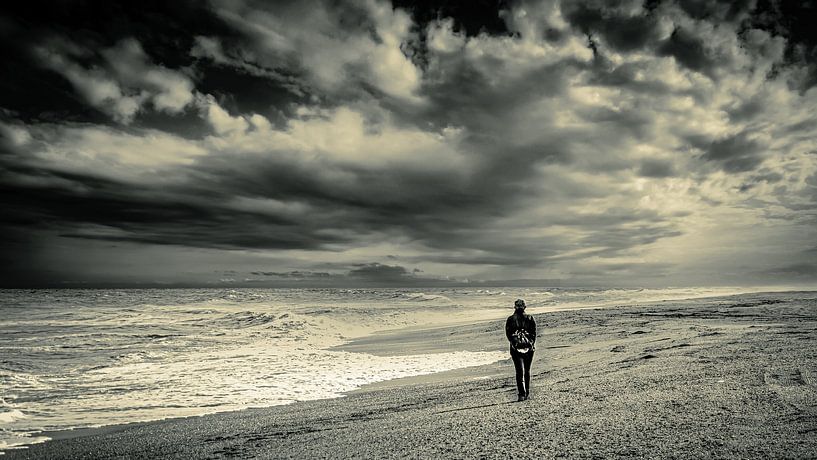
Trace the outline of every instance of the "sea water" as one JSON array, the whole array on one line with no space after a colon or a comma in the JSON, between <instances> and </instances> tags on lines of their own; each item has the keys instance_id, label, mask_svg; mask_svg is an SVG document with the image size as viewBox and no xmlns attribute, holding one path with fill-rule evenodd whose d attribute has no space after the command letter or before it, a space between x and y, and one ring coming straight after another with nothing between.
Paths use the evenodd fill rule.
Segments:
<instances>
[{"instance_id":1,"label":"sea water","mask_svg":"<svg viewBox=\"0 0 817 460\"><path fill-rule=\"evenodd\" d=\"M340 396L367 383L492 363L506 358L505 348L490 352L445 351L403 356L382 356L333 350L336 345L382 330L464 323L490 319L501 321L510 313L515 298L524 298L533 312L732 294L740 290L727 288L650 290L640 289L468 289L462 288L402 289L250 289L0 290L0 449L48 440L42 432L203 414Z\"/></svg>"}]
</instances>

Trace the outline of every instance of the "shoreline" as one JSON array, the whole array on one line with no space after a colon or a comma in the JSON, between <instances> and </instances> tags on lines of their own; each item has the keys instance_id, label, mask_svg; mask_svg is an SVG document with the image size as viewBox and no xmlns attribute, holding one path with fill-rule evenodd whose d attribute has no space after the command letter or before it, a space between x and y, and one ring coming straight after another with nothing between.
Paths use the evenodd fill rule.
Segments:
<instances>
[{"instance_id":1,"label":"shoreline","mask_svg":"<svg viewBox=\"0 0 817 460\"><path fill-rule=\"evenodd\" d=\"M240 409L219 411L197 415L182 416L97 426L56 430L47 430L35 433L32 437L47 437L47 440L0 449L0 458L10 452L25 450L32 446L58 441L90 436L102 436L144 426L157 425L162 423L197 419L258 410L263 410L318 401L329 401L346 398L350 395L386 388L423 384L446 380L480 372L495 373L490 371L498 362L490 364L464 367L426 374L422 374L371 382L346 392L337 397L295 401L285 404L249 407ZM454 351L490 351L490 347L485 346L472 336L462 341L457 348L441 350L437 344L430 349L424 349L422 337L428 337L428 332L437 331L440 336L448 335L450 330L457 328L481 329L493 323L490 319L473 323L422 329L413 326L408 328L379 331L371 335L355 338L346 343L327 348L331 350L364 353L382 356L394 356ZM394 351L393 346L400 347L400 352ZM412 347L406 347L407 343L413 343Z\"/></svg>"},{"instance_id":2,"label":"shoreline","mask_svg":"<svg viewBox=\"0 0 817 460\"><path fill-rule=\"evenodd\" d=\"M677 374L663 369L639 372L671 359L676 370L685 370L687 379L699 374L700 379L688 381L716 397L742 391L738 384L716 370L735 367L733 374L752 381L750 387L768 397L782 398L786 404L764 403L780 410L788 408L791 428L789 443L780 444L781 424L751 424L754 432L774 446L795 450L764 450L752 443L753 449L738 448L716 432L708 431L711 447L740 456L755 453L788 455L817 447L815 441L797 433L817 431L817 411L813 346L817 341L817 313L814 302L788 301L785 297L817 297L813 292L779 292L657 303L653 306L618 306L537 314L541 329L533 371L533 398L528 405L507 404L515 393L512 367L507 359L492 364L368 384L339 398L296 402L292 404L146 422L42 433L53 440L19 449L5 449L6 458L70 458L93 452L113 452L136 458L216 455L223 444L246 444L242 426L265 441L236 451L268 456L273 452L290 452L283 456L300 456L296 440L311 440L316 453L341 452L340 457L386 453L370 442L352 443L342 439L334 442L320 432L354 433L376 420L393 430L400 430L399 420L407 414L432 426L452 422L446 415L470 411L483 412L476 422L496 419L514 407L537 410L548 404L564 421L588 413L585 409L572 413L557 396L569 396L579 402L590 395L605 402L613 395L643 409L664 411L691 405L696 395L671 378L656 387L653 377ZM507 347L500 324L480 322L456 329L442 328L415 334L374 334L340 346L336 349L387 354L433 343L439 348L481 351ZM616 409L595 406L619 424L629 423L622 411L636 417L638 412L623 406ZM686 420L674 411L664 414L676 430L701 419ZM738 416L731 398L721 407L706 414ZM404 455L431 447L413 442L400 448ZM490 447L470 445L469 452L497 452ZM751 373L740 367L741 361L754 357ZM569 457L581 457L592 452L579 449L567 452ZM287 424L308 427L306 431L285 430ZM795 360L798 364L780 369L779 362ZM204 447L186 439L193 432ZM674 399L661 398L666 391L678 393ZM635 373L627 378L611 378L617 373ZM723 350L736 347L735 356L724 355ZM160 440L169 433L175 447ZM577 383L582 380L596 381L587 388ZM555 392L539 393L538 388L557 388ZM369 418L349 417L360 412L370 414ZM437 449L432 452L445 456L453 453ZM584 422L595 426L600 421L592 418ZM766 408L766 415L782 415ZM777 444L768 437L773 434L779 437ZM615 457L624 451L606 451ZM599 385L612 391L599 393ZM782 340L766 333L782 334ZM505 441L492 436L499 446ZM769 340L779 349L771 351ZM648 443L653 448L658 448L657 441ZM752 413L761 420L764 413ZM201 437L201 431L215 435ZM315 419L320 414L334 416ZM233 436L217 436L226 431ZM507 434L506 426L497 429Z\"/></svg>"}]
</instances>

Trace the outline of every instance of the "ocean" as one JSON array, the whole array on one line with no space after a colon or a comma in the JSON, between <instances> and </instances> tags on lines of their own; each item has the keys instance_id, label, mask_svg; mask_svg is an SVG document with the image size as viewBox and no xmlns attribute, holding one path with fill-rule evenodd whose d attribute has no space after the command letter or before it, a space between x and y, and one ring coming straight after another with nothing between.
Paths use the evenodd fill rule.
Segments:
<instances>
[{"instance_id":1,"label":"ocean","mask_svg":"<svg viewBox=\"0 0 817 460\"><path fill-rule=\"evenodd\" d=\"M450 351L391 357L334 350L334 346L383 330L496 320L501 321L511 313L514 299L525 298L532 314L569 309L645 303L734 294L748 291L735 288L633 289L510 288L498 289L442 288L410 289L246 289L144 289L122 290L92 289L0 290L0 449L48 440L43 432L145 421L291 403L297 401L337 397L368 383L497 362L508 357L505 348L489 352Z\"/></svg>"}]
</instances>

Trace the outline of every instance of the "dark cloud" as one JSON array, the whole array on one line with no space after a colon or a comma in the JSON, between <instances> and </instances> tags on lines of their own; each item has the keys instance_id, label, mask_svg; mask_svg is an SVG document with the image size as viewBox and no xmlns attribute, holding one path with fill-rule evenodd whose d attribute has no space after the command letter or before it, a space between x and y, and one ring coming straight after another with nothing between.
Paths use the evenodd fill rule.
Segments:
<instances>
[{"instance_id":1,"label":"dark cloud","mask_svg":"<svg viewBox=\"0 0 817 460\"><path fill-rule=\"evenodd\" d=\"M543 273L593 278L665 275L683 269L672 263L634 262L679 253L673 245L725 208L760 213L771 203L792 223L817 203L814 180L797 175L812 166L801 155L814 123L808 93L788 94L784 83L800 82L811 72L810 51L798 22L781 17L788 4L753 7L752 2L648 2L643 9L627 2L395 2L311 2L224 1L135 5L56 2L40 14L14 4L0 22L0 35L13 72L0 78L0 195L4 274L14 285L61 276L74 283L83 275L42 268L67 259L61 248L84 248L103 261L105 254L134 255L150 247L196 261L195 251L247 258L222 275L249 285L444 284L447 272L460 276L525 278ZM779 66L782 33L794 40L786 66ZM674 58L679 66L719 80L717 84L677 68L661 56ZM268 266L257 262L253 254L281 256ZM82 273L108 281L87 262ZM750 44L777 46L777 53L756 51ZM768 30L749 41L754 26Z\"/></svg>"},{"instance_id":2,"label":"dark cloud","mask_svg":"<svg viewBox=\"0 0 817 460\"><path fill-rule=\"evenodd\" d=\"M143 2L139 4L95 1L77 2L68 0L46 1L33 0L28 2L4 5L4 18L11 27L23 41L15 44L23 49L45 37L57 35L68 37L84 46L109 47L126 38L134 38L144 44L153 58L163 65L174 68L190 64L192 60L188 53L196 36L205 32L232 35L233 31L214 15L207 4L191 0L182 0L170 3L162 2Z\"/></svg>"},{"instance_id":3,"label":"dark cloud","mask_svg":"<svg viewBox=\"0 0 817 460\"><path fill-rule=\"evenodd\" d=\"M747 133L742 132L737 134L713 141L707 145L700 146L705 149L705 153L700 158L718 164L724 171L731 172L740 172L752 170L763 162L763 157L766 147L758 141L750 138Z\"/></svg>"},{"instance_id":4,"label":"dark cloud","mask_svg":"<svg viewBox=\"0 0 817 460\"><path fill-rule=\"evenodd\" d=\"M361 278L372 281L379 281L384 282L395 281L399 281L404 278L412 276L412 273L402 266L398 266L386 265L378 263L372 263L368 264L362 264L349 271L349 277Z\"/></svg>"},{"instance_id":5,"label":"dark cloud","mask_svg":"<svg viewBox=\"0 0 817 460\"><path fill-rule=\"evenodd\" d=\"M577 73L578 63L568 59L555 63L549 63L526 70L498 81L487 75L472 62L458 59L442 62L439 68L431 69L423 89L430 102L422 111L407 114L415 123L430 124L442 128L449 126L464 126L477 135L484 136L494 135L496 130L502 132L505 123L519 108L539 99L553 97L563 94L568 88L569 79Z\"/></svg>"},{"instance_id":6,"label":"dark cloud","mask_svg":"<svg viewBox=\"0 0 817 460\"><path fill-rule=\"evenodd\" d=\"M747 121L752 119L763 112L765 108L764 101L759 98L753 98L745 101L733 108L728 109L727 111L732 121L737 122Z\"/></svg>"},{"instance_id":7,"label":"dark cloud","mask_svg":"<svg viewBox=\"0 0 817 460\"><path fill-rule=\"evenodd\" d=\"M662 178L674 176L676 172L673 163L667 160L653 159L644 159L641 163L638 174L645 177Z\"/></svg>"},{"instance_id":8,"label":"dark cloud","mask_svg":"<svg viewBox=\"0 0 817 460\"><path fill-rule=\"evenodd\" d=\"M206 194L206 189L215 183L220 194L287 201L294 198L326 213L311 212L300 222L301 226L308 225L313 218L319 221L317 228L332 228L333 220L338 227L368 228L375 231L395 227L404 227L410 231L414 228L420 233L442 220L441 224L467 219L473 209L488 204L482 198L490 192L477 190L467 177L456 177L439 170L426 170L380 171L348 166L326 165L326 170L310 164L280 162L275 155L259 155L246 158L240 163L218 156L204 159L196 166L191 175L192 185ZM343 181L334 180L337 176L344 177ZM342 221L336 220L336 216L344 216Z\"/></svg>"},{"instance_id":9,"label":"dark cloud","mask_svg":"<svg viewBox=\"0 0 817 460\"><path fill-rule=\"evenodd\" d=\"M675 29L670 37L658 47L658 51L659 55L672 57L682 66L713 78L714 76L714 70L719 64L719 60L707 47L705 41L701 38L680 27Z\"/></svg>"},{"instance_id":10,"label":"dark cloud","mask_svg":"<svg viewBox=\"0 0 817 460\"><path fill-rule=\"evenodd\" d=\"M0 23L0 35L5 63L15 72L6 72L0 82L0 107L15 111L20 120L66 121L71 120L100 124L109 123L110 119L82 102L67 80L43 65L42 60L33 52L35 48L53 43L72 42L88 52L81 64L89 68L99 64L98 51L115 45L125 39L133 39L142 44L153 62L171 69L177 69L192 64L193 59L189 54L195 35L206 31L227 34L232 33L209 9L205 3L195 1L131 3L106 2L36 1L4 5L3 19Z\"/></svg>"},{"instance_id":11,"label":"dark cloud","mask_svg":"<svg viewBox=\"0 0 817 460\"><path fill-rule=\"evenodd\" d=\"M786 66L804 66L806 71L791 82L800 90L805 92L817 84L817 36L814 32L813 26L817 20L817 6L812 2L792 0L758 0L757 7L753 10L750 21L752 26L786 38Z\"/></svg>"},{"instance_id":12,"label":"dark cloud","mask_svg":"<svg viewBox=\"0 0 817 460\"><path fill-rule=\"evenodd\" d=\"M605 258L620 256L627 253L630 249L652 244L662 239L677 237L682 235L681 231L662 225L637 225L633 226L616 226L593 232L580 240L580 245L596 249L583 256L595 256Z\"/></svg>"},{"instance_id":13,"label":"dark cloud","mask_svg":"<svg viewBox=\"0 0 817 460\"><path fill-rule=\"evenodd\" d=\"M502 17L502 13L510 2L503 0L417 0L412 1L402 0L397 0L393 2L394 7L404 9L410 12L418 29L423 30L432 22L440 18L451 18L454 23L454 29L462 32L468 36L475 36L481 33L493 35L509 35L510 33Z\"/></svg>"},{"instance_id":14,"label":"dark cloud","mask_svg":"<svg viewBox=\"0 0 817 460\"><path fill-rule=\"evenodd\" d=\"M439 170L401 171L386 172L353 167L324 169L285 160L274 154L245 156L241 161L222 155L206 157L170 178L171 185L152 186L128 184L89 173L71 173L42 167L35 169L9 163L3 182L5 222L12 225L34 225L59 231L65 237L219 248L296 249L318 249L337 244L362 244L373 233L397 231L432 244L445 241L444 245L468 245L469 241L453 236L462 226L477 228L486 216L480 211L497 209L513 196L525 191L512 186L521 178L514 176L502 177L503 171L495 171L492 188L480 185L488 171L480 171L480 177L456 177ZM303 205L307 211L295 214L271 211L242 209L235 206L234 198L267 199ZM339 174L347 178L343 181L334 180Z\"/></svg>"},{"instance_id":15,"label":"dark cloud","mask_svg":"<svg viewBox=\"0 0 817 460\"><path fill-rule=\"evenodd\" d=\"M4 175L2 202L6 211L5 224L17 227L23 225L59 231L65 237L220 248L314 248L344 239L326 234L319 238L313 232L305 232L291 218L231 209L225 201L230 198L221 190L198 191L194 188L186 190L181 183L169 190L135 186L94 176L39 169ZM37 187L26 187L26 183L36 179Z\"/></svg>"},{"instance_id":16,"label":"dark cloud","mask_svg":"<svg viewBox=\"0 0 817 460\"><path fill-rule=\"evenodd\" d=\"M400 265L389 265L376 262L356 264L343 271L331 273L299 270L284 272L252 271L249 275L263 278L250 278L246 281L253 285L324 286L405 286L409 285L430 286L462 285L464 281L420 276L421 271L417 269L410 270Z\"/></svg>"},{"instance_id":17,"label":"dark cloud","mask_svg":"<svg viewBox=\"0 0 817 460\"><path fill-rule=\"evenodd\" d=\"M749 14L755 7L756 0L693 0L679 0L678 3L685 13L693 18L701 20L714 20L718 22L739 22L747 18Z\"/></svg>"},{"instance_id":18,"label":"dark cloud","mask_svg":"<svg viewBox=\"0 0 817 460\"><path fill-rule=\"evenodd\" d=\"M629 16L623 16L613 10L605 9L603 4L589 4L585 2L563 2L562 11L565 18L571 25L589 36L597 35L603 39L605 44L617 51L629 52L642 48L658 39L660 34L659 26L654 17L647 12L641 15Z\"/></svg>"},{"instance_id":19,"label":"dark cloud","mask_svg":"<svg viewBox=\"0 0 817 460\"><path fill-rule=\"evenodd\" d=\"M801 132L811 132L817 128L817 120L808 119L790 125L785 128L786 133L789 134Z\"/></svg>"}]
</instances>

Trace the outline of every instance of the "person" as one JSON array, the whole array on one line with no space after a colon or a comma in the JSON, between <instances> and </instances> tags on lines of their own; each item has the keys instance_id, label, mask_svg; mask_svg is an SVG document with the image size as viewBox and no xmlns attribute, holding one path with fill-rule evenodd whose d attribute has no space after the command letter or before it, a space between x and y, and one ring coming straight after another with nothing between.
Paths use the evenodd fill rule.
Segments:
<instances>
[{"instance_id":1,"label":"person","mask_svg":"<svg viewBox=\"0 0 817 460\"><path fill-rule=\"evenodd\" d=\"M524 300L518 298L514 304L514 314L507 318L505 328L506 336L510 343L510 353L515 367L518 401L526 401L530 395L530 369L535 349L536 331L536 323L533 316L525 313L526 305Z\"/></svg>"}]
</instances>

